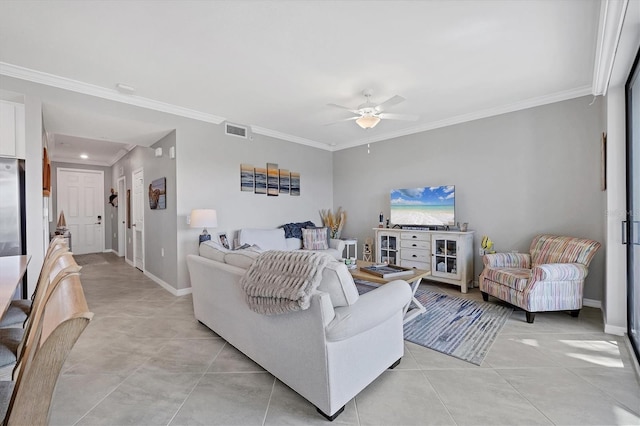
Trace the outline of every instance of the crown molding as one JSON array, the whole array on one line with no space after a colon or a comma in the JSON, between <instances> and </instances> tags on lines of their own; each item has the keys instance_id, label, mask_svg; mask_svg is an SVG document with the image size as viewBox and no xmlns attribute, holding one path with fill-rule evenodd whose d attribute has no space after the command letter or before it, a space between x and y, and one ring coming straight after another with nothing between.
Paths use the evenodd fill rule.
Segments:
<instances>
[{"instance_id":1,"label":"crown molding","mask_svg":"<svg viewBox=\"0 0 640 426\"><path fill-rule=\"evenodd\" d=\"M283 133L269 129L257 126L251 125L251 131L254 133L300 144L312 147L329 151L332 151L331 147L323 143L300 137Z\"/></svg>"},{"instance_id":2,"label":"crown molding","mask_svg":"<svg viewBox=\"0 0 640 426\"><path fill-rule=\"evenodd\" d=\"M603 0L601 4L601 8L596 46L592 93L597 96L606 94L612 73L616 52L620 38L628 4L628 0Z\"/></svg>"},{"instance_id":3,"label":"crown molding","mask_svg":"<svg viewBox=\"0 0 640 426\"><path fill-rule=\"evenodd\" d=\"M167 113L192 119L215 124L219 124L226 120L225 118L206 113L134 95L123 94L114 89L109 89L99 86L19 66L3 62L0 62L0 74L10 77L16 78L88 95L131 105Z\"/></svg>"},{"instance_id":4,"label":"crown molding","mask_svg":"<svg viewBox=\"0 0 640 426\"><path fill-rule=\"evenodd\" d=\"M359 139L339 145L329 145L309 139L284 133L258 126L249 125L253 133L332 152L431 130L498 115L587 95L592 93L592 86L585 86L574 89L538 97L515 103L448 118L393 132L389 132ZM16 78L106 99L214 124L220 124L224 122L225 118L138 96L122 94L114 89L110 89L6 63L0 61L0 75ZM624 3L624 10L628 0L604 0L603 9L609 4L618 5ZM620 20L625 18L623 9ZM69 161L66 159L58 161Z\"/></svg>"},{"instance_id":5,"label":"crown molding","mask_svg":"<svg viewBox=\"0 0 640 426\"><path fill-rule=\"evenodd\" d=\"M578 88L539 97L529 99L522 101L452 117L393 132L386 133L357 140L334 148L333 151L337 151L363 145L382 141L449 126L462 123L530 108L562 101L584 96L591 94L591 86L583 86Z\"/></svg>"}]
</instances>

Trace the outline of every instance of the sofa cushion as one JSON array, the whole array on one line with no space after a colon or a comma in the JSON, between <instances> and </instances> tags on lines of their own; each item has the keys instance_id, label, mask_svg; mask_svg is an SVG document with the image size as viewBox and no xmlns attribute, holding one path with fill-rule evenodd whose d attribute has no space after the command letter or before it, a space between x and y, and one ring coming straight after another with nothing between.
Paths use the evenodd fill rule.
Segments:
<instances>
[{"instance_id":1,"label":"sofa cushion","mask_svg":"<svg viewBox=\"0 0 640 426\"><path fill-rule=\"evenodd\" d=\"M330 262L324 267L322 279L318 287L318 290L329 294L334 307L337 307L353 305L358 299L358 292L352 277L344 263L336 261Z\"/></svg>"},{"instance_id":2,"label":"sofa cushion","mask_svg":"<svg viewBox=\"0 0 640 426\"><path fill-rule=\"evenodd\" d=\"M224 262L224 257L227 252L230 252L230 250L225 248L218 243L211 241L205 241L200 244L199 248L199 252L200 256L213 260L220 262Z\"/></svg>"},{"instance_id":3,"label":"sofa cushion","mask_svg":"<svg viewBox=\"0 0 640 426\"><path fill-rule=\"evenodd\" d=\"M245 228L240 230L238 236L239 244L241 245L245 244L256 245L261 249L266 251L269 250L281 250L286 251L287 247L285 239L285 233L282 228L272 229L259 229Z\"/></svg>"},{"instance_id":4,"label":"sofa cushion","mask_svg":"<svg viewBox=\"0 0 640 426\"><path fill-rule=\"evenodd\" d=\"M327 250L329 247L329 243L328 228L324 227L315 227L313 228L306 228L302 230L303 240L303 248L309 250Z\"/></svg>"},{"instance_id":5,"label":"sofa cushion","mask_svg":"<svg viewBox=\"0 0 640 426\"><path fill-rule=\"evenodd\" d=\"M293 251L294 250L298 250L302 248L302 240L297 238L286 238L286 242L287 250Z\"/></svg>"},{"instance_id":6,"label":"sofa cushion","mask_svg":"<svg viewBox=\"0 0 640 426\"><path fill-rule=\"evenodd\" d=\"M245 269L248 269L258 256L260 255L261 251L254 248L248 248L229 252L224 255L224 262L230 265Z\"/></svg>"}]
</instances>

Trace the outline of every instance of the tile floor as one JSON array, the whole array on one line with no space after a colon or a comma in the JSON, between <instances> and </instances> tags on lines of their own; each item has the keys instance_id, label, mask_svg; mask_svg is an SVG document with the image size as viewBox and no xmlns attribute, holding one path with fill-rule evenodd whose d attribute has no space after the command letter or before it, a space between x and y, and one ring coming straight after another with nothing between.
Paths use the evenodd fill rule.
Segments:
<instances>
[{"instance_id":1,"label":"tile floor","mask_svg":"<svg viewBox=\"0 0 640 426\"><path fill-rule=\"evenodd\" d=\"M316 413L314 407L193 318L191 296L175 297L111 253L83 261L82 282L89 305L95 317L73 349L62 371L54 396L51 414L51 425L323 425L330 424ZM523 425L536 424L577 425L640 425L640 385L633 371L632 360L622 338L604 334L600 310L585 308L577 319L563 313L537 314L534 324L526 324L522 311L513 313L480 367L409 343L400 367L386 372L350 402L333 424L368 425ZM461 296L454 287L429 285L437 290ZM478 289L472 289L466 297L481 300Z\"/></svg>"}]
</instances>

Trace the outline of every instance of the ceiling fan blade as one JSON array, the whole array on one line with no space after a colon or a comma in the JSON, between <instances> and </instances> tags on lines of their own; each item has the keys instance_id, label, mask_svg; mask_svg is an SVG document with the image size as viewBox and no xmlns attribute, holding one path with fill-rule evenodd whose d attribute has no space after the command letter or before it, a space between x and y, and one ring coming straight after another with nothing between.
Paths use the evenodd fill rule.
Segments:
<instances>
[{"instance_id":1,"label":"ceiling fan blade","mask_svg":"<svg viewBox=\"0 0 640 426\"><path fill-rule=\"evenodd\" d=\"M396 95L395 96L376 106L375 109L380 112L381 112L390 107L405 101L406 100L402 96Z\"/></svg>"},{"instance_id":2,"label":"ceiling fan blade","mask_svg":"<svg viewBox=\"0 0 640 426\"><path fill-rule=\"evenodd\" d=\"M329 123L324 124L323 126L329 126L349 121L357 120L357 119L361 117L359 115L357 116L339 120Z\"/></svg>"},{"instance_id":3,"label":"ceiling fan blade","mask_svg":"<svg viewBox=\"0 0 640 426\"><path fill-rule=\"evenodd\" d=\"M339 108L347 110L355 114L361 115L359 114L361 113L357 110L353 109L343 106L331 103L326 105Z\"/></svg>"},{"instance_id":4,"label":"ceiling fan blade","mask_svg":"<svg viewBox=\"0 0 640 426\"><path fill-rule=\"evenodd\" d=\"M376 115L382 119L400 120L407 121L415 121L419 119L419 116L415 115L398 114L388 113L381 113Z\"/></svg>"}]
</instances>

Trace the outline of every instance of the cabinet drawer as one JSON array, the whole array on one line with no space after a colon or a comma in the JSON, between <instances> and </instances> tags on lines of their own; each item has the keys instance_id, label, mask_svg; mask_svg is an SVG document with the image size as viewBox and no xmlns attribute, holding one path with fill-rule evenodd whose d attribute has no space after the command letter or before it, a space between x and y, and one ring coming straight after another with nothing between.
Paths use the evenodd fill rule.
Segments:
<instances>
[{"instance_id":1,"label":"cabinet drawer","mask_svg":"<svg viewBox=\"0 0 640 426\"><path fill-rule=\"evenodd\" d=\"M410 260L405 260L403 259L401 263L402 268L403 267L408 267L413 268L430 271L430 264L427 262L414 261ZM402 279L402 276L398 278Z\"/></svg>"},{"instance_id":2,"label":"cabinet drawer","mask_svg":"<svg viewBox=\"0 0 640 426\"><path fill-rule=\"evenodd\" d=\"M408 233L404 232L400 235L402 240L425 241L429 242L431 239L429 234L415 233Z\"/></svg>"},{"instance_id":3,"label":"cabinet drawer","mask_svg":"<svg viewBox=\"0 0 640 426\"><path fill-rule=\"evenodd\" d=\"M424 262L429 262L429 251L425 250L415 249L401 249L401 258L404 260L410 260Z\"/></svg>"},{"instance_id":4,"label":"cabinet drawer","mask_svg":"<svg viewBox=\"0 0 640 426\"><path fill-rule=\"evenodd\" d=\"M401 240L401 247L411 249L411 248L418 249L426 249L430 250L430 243L429 241L421 240Z\"/></svg>"}]
</instances>

